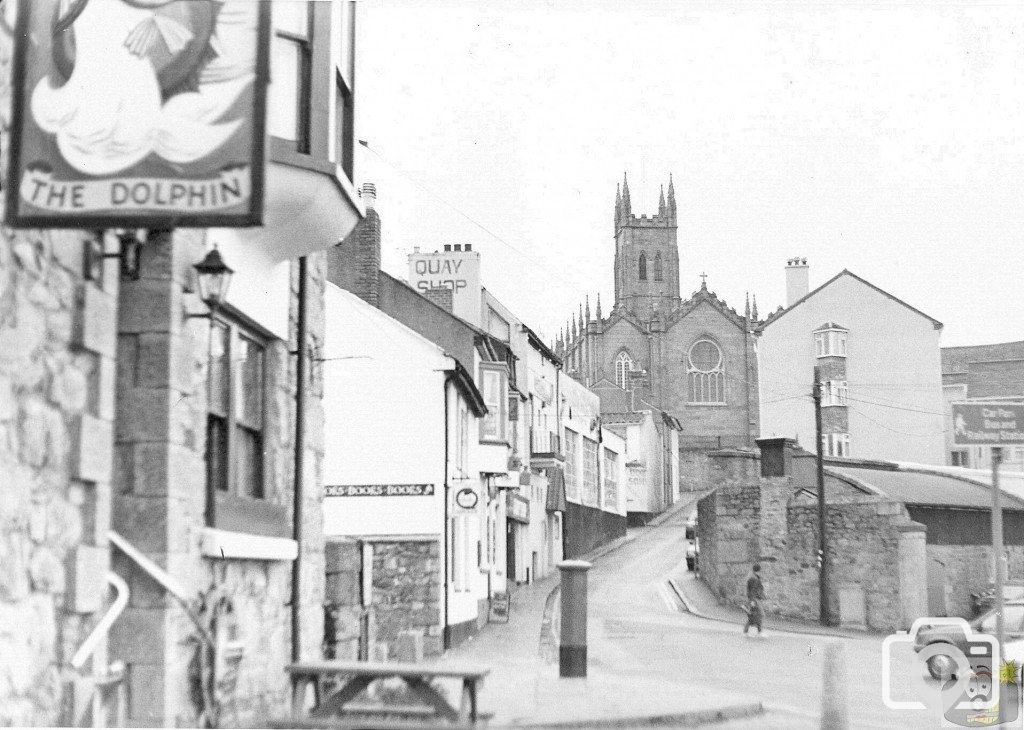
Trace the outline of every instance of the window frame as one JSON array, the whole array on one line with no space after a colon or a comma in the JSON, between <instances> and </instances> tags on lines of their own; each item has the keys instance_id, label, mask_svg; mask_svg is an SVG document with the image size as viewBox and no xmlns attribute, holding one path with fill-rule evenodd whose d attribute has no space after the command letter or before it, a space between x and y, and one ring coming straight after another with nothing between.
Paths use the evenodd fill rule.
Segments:
<instances>
[{"instance_id":1,"label":"window frame","mask_svg":"<svg viewBox=\"0 0 1024 730\"><path fill-rule=\"evenodd\" d=\"M207 396L204 410L206 425L204 462L206 469L204 489L206 496L205 523L206 527L272 537L291 537L286 506L274 502L276 496L269 482L267 435L272 426L268 421L268 405L271 397L270 350L273 339L223 307L213 313L207 343ZM239 462L241 451L238 429L255 430L239 409L238 388L242 374L238 353L243 339L253 342L261 352L260 380L261 390L257 455L258 486L247 490L243 484ZM226 416L212 411L212 340L215 323L227 332L227 347L223 357L229 365L225 377ZM211 416L226 420L224 455L224 489L211 481L210 450Z\"/></svg>"},{"instance_id":2,"label":"window frame","mask_svg":"<svg viewBox=\"0 0 1024 730\"><path fill-rule=\"evenodd\" d=\"M685 364L687 372L687 405L702 406L728 406L728 394L726 390L727 380L725 376L725 354L720 344L710 337L703 336L693 342L687 350L685 357ZM710 370L703 370L695 365L692 358L693 352L696 347L705 342L715 347L719 355L718 364ZM714 376L715 390L720 399L716 400L696 399L695 376ZM705 380L712 383L711 378L699 378L701 394L706 390Z\"/></svg>"},{"instance_id":3,"label":"window frame","mask_svg":"<svg viewBox=\"0 0 1024 730\"><path fill-rule=\"evenodd\" d=\"M310 0L304 0L306 9L306 21L307 27L305 36L290 30L282 30L272 23L271 47L278 39L295 45L299 52L296 107L295 112L296 139L271 135L297 154L310 155L312 151L312 115L313 63L314 45L316 41L315 16L315 3ZM275 71L270 64L271 86L268 90L268 103L274 103L271 94ZM274 52L271 48L271 60Z\"/></svg>"},{"instance_id":4,"label":"window frame","mask_svg":"<svg viewBox=\"0 0 1024 730\"><path fill-rule=\"evenodd\" d=\"M653 279L656 283L664 281L663 260L661 252L657 252L654 259L653 266Z\"/></svg>"},{"instance_id":5,"label":"window frame","mask_svg":"<svg viewBox=\"0 0 1024 730\"><path fill-rule=\"evenodd\" d=\"M489 412L480 418L480 443L489 444L501 444L508 445L508 421L507 417L509 384L509 374L507 366L503 363L489 362L483 362L479 364L480 380L480 389ZM499 378L499 396L496 401L497 411L494 415L497 422L497 436L492 436L487 433L489 420L492 415L491 404L487 402L487 388L486 379L489 374L496 374Z\"/></svg>"},{"instance_id":6,"label":"window frame","mask_svg":"<svg viewBox=\"0 0 1024 730\"><path fill-rule=\"evenodd\" d=\"M606 447L602 447L602 459L603 505L604 508L612 508L617 507L619 485L617 477L619 454L611 450Z\"/></svg>"},{"instance_id":7,"label":"window frame","mask_svg":"<svg viewBox=\"0 0 1024 730\"><path fill-rule=\"evenodd\" d=\"M816 358L831 357L847 357L848 331L843 329L835 328L826 328L814 332L815 352Z\"/></svg>"},{"instance_id":8,"label":"window frame","mask_svg":"<svg viewBox=\"0 0 1024 730\"><path fill-rule=\"evenodd\" d=\"M638 260L638 281L648 281L647 258L645 252L641 251Z\"/></svg>"},{"instance_id":9,"label":"window frame","mask_svg":"<svg viewBox=\"0 0 1024 730\"><path fill-rule=\"evenodd\" d=\"M599 442L581 434L580 454L581 468L581 492L580 503L586 505L588 494L593 496L595 504L590 506L600 506L600 472L597 461L599 457ZM592 476L592 480L588 480L588 476ZM589 488L592 483L592 492ZM590 447L591 443L593 447L591 451Z\"/></svg>"},{"instance_id":10,"label":"window frame","mask_svg":"<svg viewBox=\"0 0 1024 730\"><path fill-rule=\"evenodd\" d=\"M637 371L636 362L629 353L623 350L616 356L614 364L615 378L616 383L622 390L628 390L629 380L628 373ZM627 363L628 367L624 368L622 374L622 383L619 382L620 364Z\"/></svg>"},{"instance_id":11,"label":"window frame","mask_svg":"<svg viewBox=\"0 0 1024 730\"><path fill-rule=\"evenodd\" d=\"M848 381L844 380L828 380L823 383L822 391L822 407L848 406Z\"/></svg>"}]
</instances>

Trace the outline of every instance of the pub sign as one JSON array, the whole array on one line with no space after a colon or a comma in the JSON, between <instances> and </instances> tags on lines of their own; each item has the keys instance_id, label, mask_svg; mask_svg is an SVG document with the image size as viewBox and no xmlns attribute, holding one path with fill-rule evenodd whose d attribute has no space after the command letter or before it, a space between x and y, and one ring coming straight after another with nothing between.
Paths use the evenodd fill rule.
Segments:
<instances>
[{"instance_id":1,"label":"pub sign","mask_svg":"<svg viewBox=\"0 0 1024 730\"><path fill-rule=\"evenodd\" d=\"M211 0L17 0L14 33L11 142L7 181L6 222L11 226L74 228L232 227L262 224L265 108L270 3ZM10 13L5 13L5 31L10 32Z\"/></svg>"}]
</instances>

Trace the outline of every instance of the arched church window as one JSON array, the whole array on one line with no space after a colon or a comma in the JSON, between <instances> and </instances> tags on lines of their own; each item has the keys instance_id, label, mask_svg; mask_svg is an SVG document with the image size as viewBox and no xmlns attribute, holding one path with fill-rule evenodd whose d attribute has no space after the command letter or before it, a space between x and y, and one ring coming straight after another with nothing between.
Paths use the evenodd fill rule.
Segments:
<instances>
[{"instance_id":1,"label":"arched church window","mask_svg":"<svg viewBox=\"0 0 1024 730\"><path fill-rule=\"evenodd\" d=\"M639 258L639 262L638 266L639 272L639 281L647 281L647 259L645 253L641 251Z\"/></svg>"},{"instance_id":2,"label":"arched church window","mask_svg":"<svg viewBox=\"0 0 1024 730\"><path fill-rule=\"evenodd\" d=\"M653 265L653 275L655 281L663 281L663 263L661 254L660 252L656 254Z\"/></svg>"},{"instance_id":3,"label":"arched church window","mask_svg":"<svg viewBox=\"0 0 1024 730\"><path fill-rule=\"evenodd\" d=\"M617 357L615 363L615 381L618 386L623 389L627 389L629 384L628 379L628 373L636 369L634 361L626 352L622 352Z\"/></svg>"},{"instance_id":4,"label":"arched church window","mask_svg":"<svg viewBox=\"0 0 1024 730\"><path fill-rule=\"evenodd\" d=\"M687 355L687 366L689 386L689 403L725 405L724 360L720 347L714 342L708 339L701 339L692 345Z\"/></svg>"}]
</instances>

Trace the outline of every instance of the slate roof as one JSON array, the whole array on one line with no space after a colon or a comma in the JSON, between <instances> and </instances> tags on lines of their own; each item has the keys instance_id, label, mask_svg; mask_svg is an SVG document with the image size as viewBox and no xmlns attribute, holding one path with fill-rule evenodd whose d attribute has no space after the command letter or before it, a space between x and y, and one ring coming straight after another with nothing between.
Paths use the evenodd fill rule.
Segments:
<instances>
[{"instance_id":1,"label":"slate roof","mask_svg":"<svg viewBox=\"0 0 1024 730\"><path fill-rule=\"evenodd\" d=\"M842 271L821 285L802 297L786 308L781 307L760 323L759 329L763 329L827 287L843 276L849 276L915 313L930 321L935 329L939 330L943 327L942 323L868 281L846 269Z\"/></svg>"}]
</instances>

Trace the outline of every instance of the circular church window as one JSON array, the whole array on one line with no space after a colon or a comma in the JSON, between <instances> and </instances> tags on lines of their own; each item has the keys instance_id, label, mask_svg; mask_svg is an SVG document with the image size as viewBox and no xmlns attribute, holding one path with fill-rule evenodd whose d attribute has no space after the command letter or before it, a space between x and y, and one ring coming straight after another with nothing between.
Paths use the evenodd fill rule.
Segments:
<instances>
[{"instance_id":1,"label":"circular church window","mask_svg":"<svg viewBox=\"0 0 1024 730\"><path fill-rule=\"evenodd\" d=\"M692 345L688 353L689 367L691 371L708 373L717 371L721 369L722 361L722 354L720 348L713 342L709 340L700 340Z\"/></svg>"}]
</instances>

